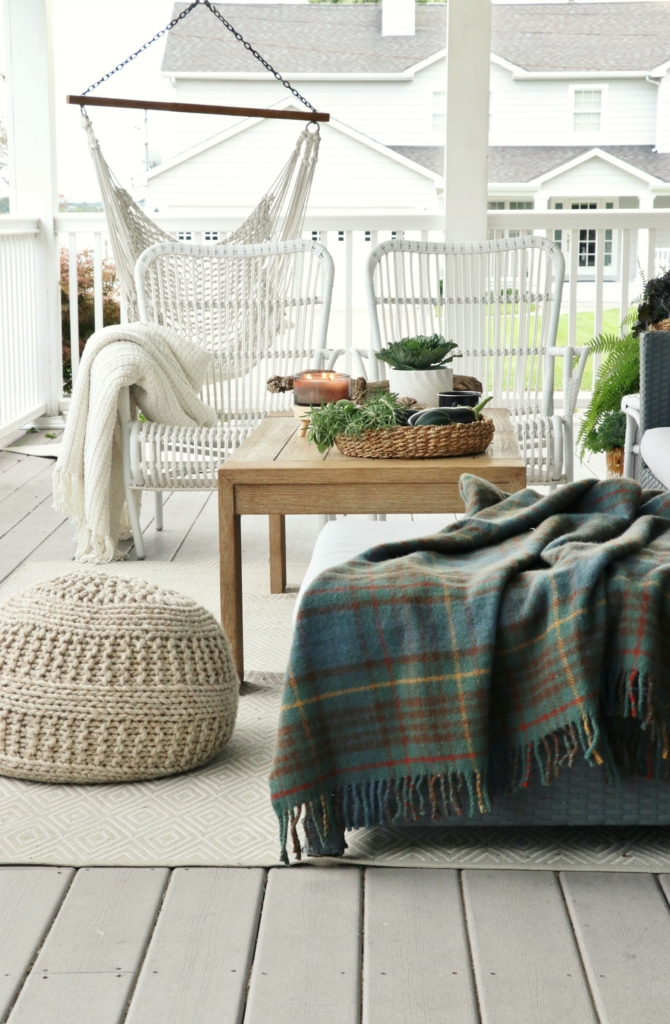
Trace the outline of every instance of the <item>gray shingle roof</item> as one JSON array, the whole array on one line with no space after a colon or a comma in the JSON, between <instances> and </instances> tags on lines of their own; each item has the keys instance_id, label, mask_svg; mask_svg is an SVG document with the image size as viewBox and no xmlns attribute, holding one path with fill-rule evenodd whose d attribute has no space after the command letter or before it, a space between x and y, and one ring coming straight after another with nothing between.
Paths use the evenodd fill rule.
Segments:
<instances>
[{"instance_id":1,"label":"gray shingle roof","mask_svg":"<svg viewBox=\"0 0 670 1024\"><path fill-rule=\"evenodd\" d=\"M594 148L590 146L576 147L563 146L489 147L489 181L497 183L518 183L529 182L546 173L559 167ZM601 146L600 148L623 161L666 182L670 182L670 154L655 153L652 146ZM444 149L437 146L390 146L394 151L439 174L443 174Z\"/></svg>"},{"instance_id":2,"label":"gray shingle roof","mask_svg":"<svg viewBox=\"0 0 670 1024\"><path fill-rule=\"evenodd\" d=\"M648 71L670 59L670 2L567 3L563 4L494 5L492 32L494 53L529 71L612 70Z\"/></svg>"},{"instance_id":3,"label":"gray shingle roof","mask_svg":"<svg viewBox=\"0 0 670 1024\"><path fill-rule=\"evenodd\" d=\"M439 51L445 44L445 4L417 4L415 37L381 37L381 4L217 4L224 16L282 73L399 73ZM669 1L588 3L579 2L558 4L497 4L493 5L492 52L529 71L614 70L647 71L670 59L670 5ZM260 66L222 25L204 8L198 8L168 35L162 70L169 72L247 72L260 70ZM174 13L180 13L188 4L176 3Z\"/></svg>"},{"instance_id":4,"label":"gray shingle roof","mask_svg":"<svg viewBox=\"0 0 670 1024\"><path fill-rule=\"evenodd\" d=\"M249 4L216 4L217 8L254 47L278 70L290 76L291 72L344 73L400 73L445 47L445 8L443 3L417 5L415 36L381 37L381 4ZM168 35L162 71L171 72L257 72L263 70L261 66L209 11L202 7L196 9ZM188 4L176 3L173 16L180 13Z\"/></svg>"}]
</instances>

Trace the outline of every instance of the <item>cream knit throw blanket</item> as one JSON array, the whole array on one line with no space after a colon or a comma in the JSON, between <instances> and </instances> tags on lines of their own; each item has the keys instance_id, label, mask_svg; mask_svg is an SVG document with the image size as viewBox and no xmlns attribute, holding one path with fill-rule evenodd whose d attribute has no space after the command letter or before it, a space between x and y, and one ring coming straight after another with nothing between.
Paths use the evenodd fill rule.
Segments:
<instances>
[{"instance_id":1,"label":"cream knit throw blanket","mask_svg":"<svg viewBox=\"0 0 670 1024\"><path fill-rule=\"evenodd\" d=\"M138 407L148 421L187 427L217 425L216 412L197 398L205 379L210 354L166 328L145 322L104 328L92 335L86 344L74 389L60 456L53 477L55 508L69 517L76 525L76 560L84 562L108 562L124 557L118 548L123 514L127 537L118 407L121 389L130 387L132 415Z\"/></svg>"}]
</instances>

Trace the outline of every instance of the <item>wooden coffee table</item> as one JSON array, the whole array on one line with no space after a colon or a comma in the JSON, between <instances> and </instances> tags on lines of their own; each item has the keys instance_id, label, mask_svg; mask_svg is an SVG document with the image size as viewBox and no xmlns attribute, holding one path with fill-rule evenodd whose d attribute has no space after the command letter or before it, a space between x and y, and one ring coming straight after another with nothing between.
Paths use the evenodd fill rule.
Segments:
<instances>
[{"instance_id":1,"label":"wooden coffee table","mask_svg":"<svg viewBox=\"0 0 670 1024\"><path fill-rule=\"evenodd\" d=\"M407 460L380 460L347 458L334 449L323 455L299 433L300 422L290 414L269 416L218 471L221 611L223 627L231 643L235 664L240 680L244 679L241 540L240 519L241 515L268 515L270 519L270 581L272 593L282 593L286 587L285 514L336 513L451 513L464 511L457 482L464 472L485 478L510 494L526 486L526 470L507 410L487 409L496 426L493 442L485 454L447 459Z\"/></svg>"}]
</instances>

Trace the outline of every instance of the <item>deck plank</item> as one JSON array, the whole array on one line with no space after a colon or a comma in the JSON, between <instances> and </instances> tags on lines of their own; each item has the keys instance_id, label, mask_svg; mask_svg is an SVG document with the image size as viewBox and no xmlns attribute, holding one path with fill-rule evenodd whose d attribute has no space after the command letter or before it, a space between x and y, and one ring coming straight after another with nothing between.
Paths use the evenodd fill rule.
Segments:
<instances>
[{"instance_id":1,"label":"deck plank","mask_svg":"<svg viewBox=\"0 0 670 1024\"><path fill-rule=\"evenodd\" d=\"M602 1024L657 1024L670 1018L670 911L654 875L595 872L562 872L560 877L596 1007Z\"/></svg>"},{"instance_id":2,"label":"deck plank","mask_svg":"<svg viewBox=\"0 0 670 1024\"><path fill-rule=\"evenodd\" d=\"M37 951L57 912L71 882L74 872L72 868L38 867L0 867L0 1019L4 1020L28 971Z\"/></svg>"},{"instance_id":3,"label":"deck plank","mask_svg":"<svg viewBox=\"0 0 670 1024\"><path fill-rule=\"evenodd\" d=\"M53 471L53 463L45 463L44 459L34 458L17 458L17 463L0 475L0 521L4 519L5 511L2 507L2 503L13 496L15 492L50 467Z\"/></svg>"},{"instance_id":4,"label":"deck plank","mask_svg":"<svg viewBox=\"0 0 670 1024\"><path fill-rule=\"evenodd\" d=\"M371 868L365 874L365 900L363 1002L363 1024L476 1024L478 1013L457 870L393 869Z\"/></svg>"},{"instance_id":5,"label":"deck plank","mask_svg":"<svg viewBox=\"0 0 670 1024\"><path fill-rule=\"evenodd\" d=\"M187 868L174 871L128 1014L125 1024L155 1024L160 1021L172 1024L240 1024L244 1011L247 986L258 926L266 874L263 869L227 868Z\"/></svg>"},{"instance_id":6,"label":"deck plank","mask_svg":"<svg viewBox=\"0 0 670 1024\"><path fill-rule=\"evenodd\" d=\"M169 873L166 869L136 868L92 868L80 869L41 950L9 1018L10 1024L120 1024L156 918Z\"/></svg>"},{"instance_id":7,"label":"deck plank","mask_svg":"<svg viewBox=\"0 0 670 1024\"><path fill-rule=\"evenodd\" d=\"M218 496L216 492L209 492L207 499L180 547L175 554L174 561L197 561L214 559L218 558Z\"/></svg>"},{"instance_id":8,"label":"deck plank","mask_svg":"<svg viewBox=\"0 0 670 1024\"><path fill-rule=\"evenodd\" d=\"M53 463L48 462L42 465L41 471L21 485L14 488L11 494L7 495L0 504L0 537L4 536L20 522L32 513L44 500L52 495L52 483Z\"/></svg>"},{"instance_id":9,"label":"deck plank","mask_svg":"<svg viewBox=\"0 0 670 1024\"><path fill-rule=\"evenodd\" d=\"M24 561L65 521L65 517L53 509L50 493L30 514L25 517L10 531L0 538L0 582L8 576Z\"/></svg>"},{"instance_id":10,"label":"deck plank","mask_svg":"<svg viewBox=\"0 0 670 1024\"><path fill-rule=\"evenodd\" d=\"M596 1018L558 880L553 872L502 870L465 870L463 874L463 890L478 994L483 1024L517 1024L520 1020L545 1024L594 1024Z\"/></svg>"},{"instance_id":11,"label":"deck plank","mask_svg":"<svg viewBox=\"0 0 670 1024\"><path fill-rule=\"evenodd\" d=\"M206 502L210 492L190 491L177 491L165 496L164 507L164 529L159 532L153 527L154 511L154 498L152 493L144 492L143 497L143 515L141 520L147 560L162 561L172 561L175 557ZM129 556L135 559L134 548Z\"/></svg>"},{"instance_id":12,"label":"deck plank","mask_svg":"<svg viewBox=\"0 0 670 1024\"><path fill-rule=\"evenodd\" d=\"M2 475L24 459L25 457L12 452L9 452L0 450L0 475Z\"/></svg>"},{"instance_id":13,"label":"deck plank","mask_svg":"<svg viewBox=\"0 0 670 1024\"><path fill-rule=\"evenodd\" d=\"M331 867L323 868L310 867L270 870L252 975L244 1024L358 1024L360 1016L362 873L358 868Z\"/></svg>"}]
</instances>

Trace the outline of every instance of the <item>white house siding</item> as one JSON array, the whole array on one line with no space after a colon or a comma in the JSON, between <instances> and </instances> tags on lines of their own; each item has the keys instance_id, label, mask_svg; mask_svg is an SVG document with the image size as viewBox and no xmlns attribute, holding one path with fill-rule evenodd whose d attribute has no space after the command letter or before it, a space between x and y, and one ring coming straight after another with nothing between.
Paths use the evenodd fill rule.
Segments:
<instances>
[{"instance_id":1,"label":"white house siding","mask_svg":"<svg viewBox=\"0 0 670 1024\"><path fill-rule=\"evenodd\" d=\"M555 176L545 182L542 188L553 196L583 198L594 197L598 198L603 197L637 196L648 192L648 186L645 181L597 157L593 157L571 169Z\"/></svg>"},{"instance_id":2,"label":"white house siding","mask_svg":"<svg viewBox=\"0 0 670 1024\"><path fill-rule=\"evenodd\" d=\"M206 213L246 216L268 189L288 158L302 128L300 123L267 119L171 167L167 165L149 177L146 204L149 211L156 209L166 213L202 215ZM322 125L322 143L310 201L310 212L342 213L438 211L436 184L433 179L358 141L327 125Z\"/></svg>"},{"instance_id":3,"label":"white house siding","mask_svg":"<svg viewBox=\"0 0 670 1024\"><path fill-rule=\"evenodd\" d=\"M491 145L653 145L656 140L656 108L658 87L641 79L624 79L570 80L514 80L512 72L492 63L491 72ZM606 93L602 119L602 130L598 133L572 131L572 101L571 86L591 88L603 85Z\"/></svg>"},{"instance_id":4,"label":"white house siding","mask_svg":"<svg viewBox=\"0 0 670 1024\"><path fill-rule=\"evenodd\" d=\"M442 144L443 137L432 133L432 113L433 91L444 91L445 66L443 60L417 73L413 80L397 81L296 81L295 86L317 109L330 112L333 117L384 144L403 145L419 145ZM286 97L286 91L275 82L177 79L175 83L176 99L180 102L190 102L252 106L268 106ZM205 115L182 115L177 127L178 150L183 151L229 126L238 119L212 117Z\"/></svg>"}]
</instances>

